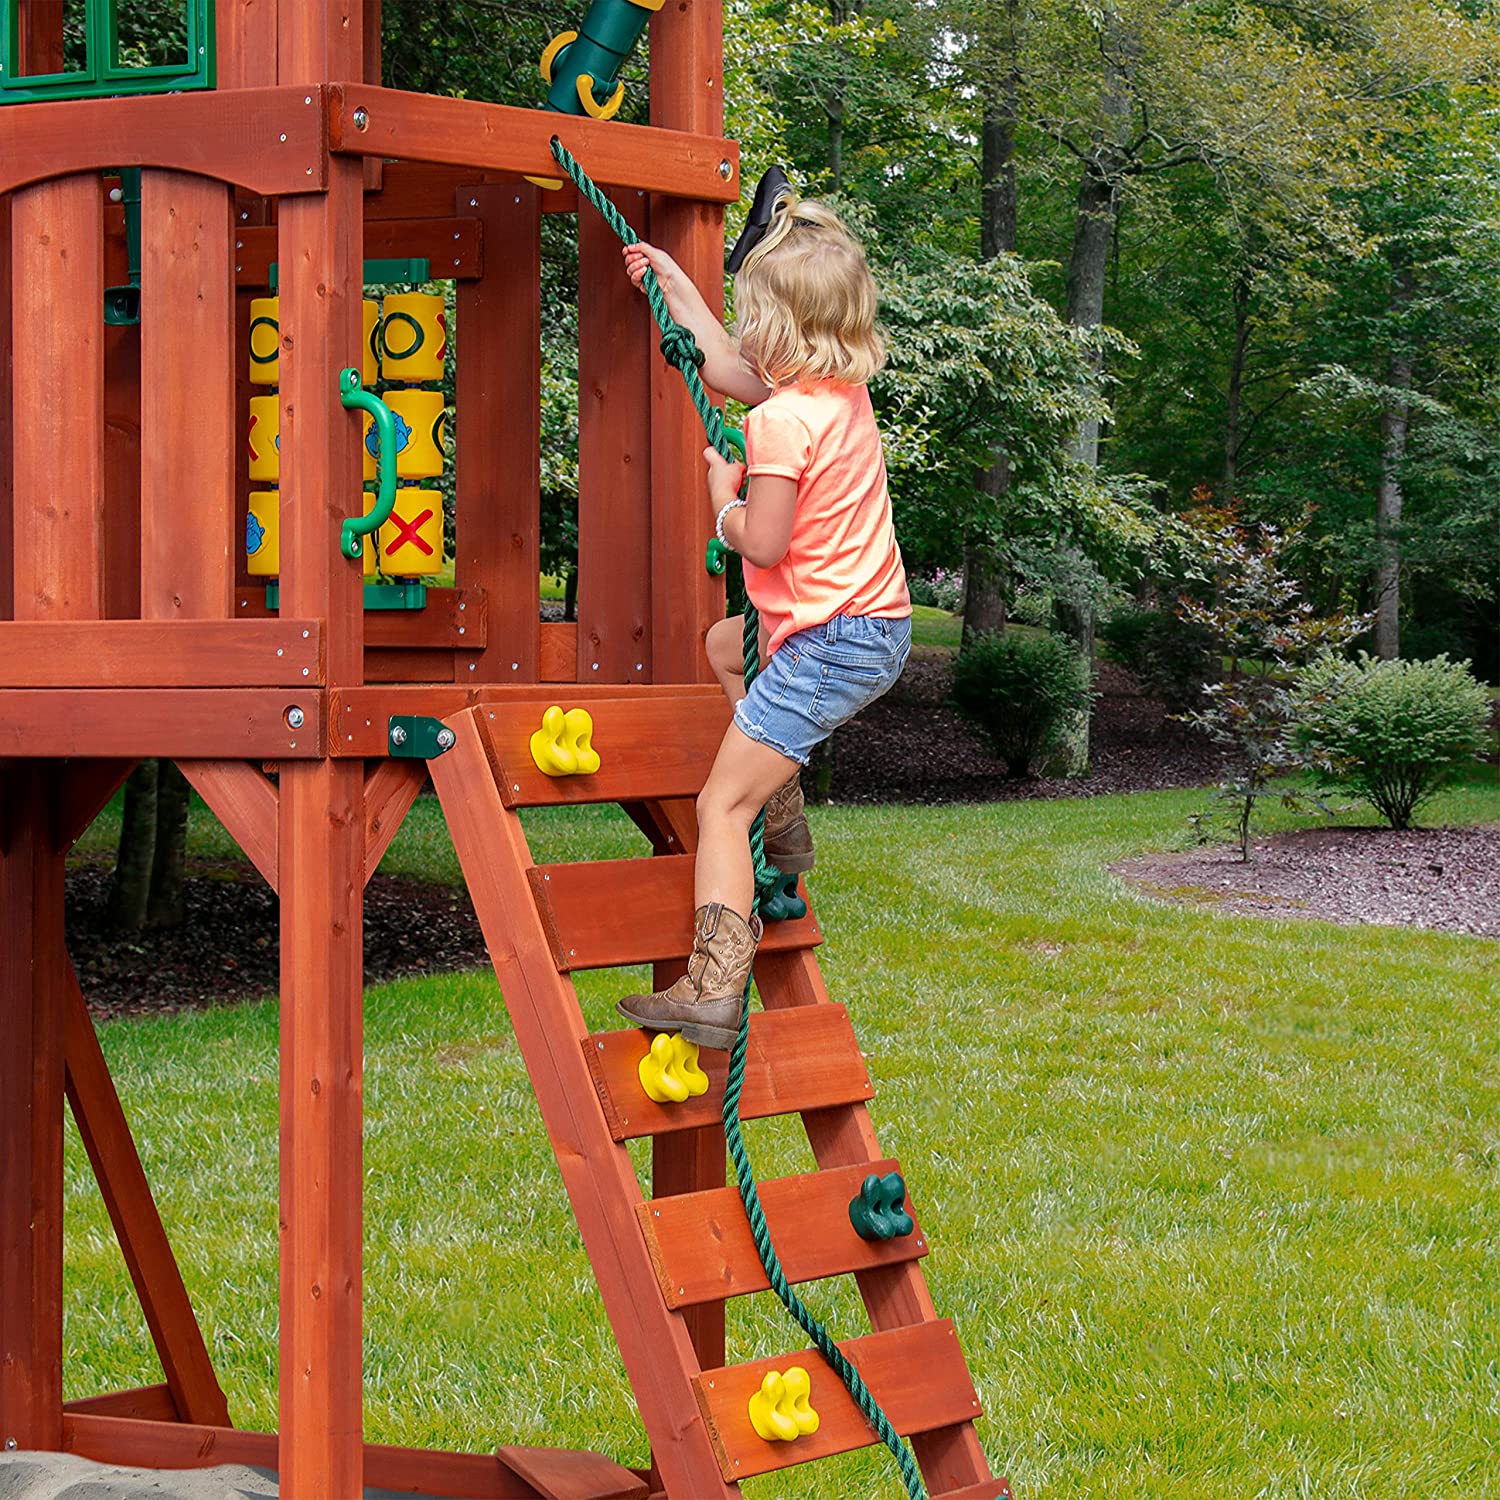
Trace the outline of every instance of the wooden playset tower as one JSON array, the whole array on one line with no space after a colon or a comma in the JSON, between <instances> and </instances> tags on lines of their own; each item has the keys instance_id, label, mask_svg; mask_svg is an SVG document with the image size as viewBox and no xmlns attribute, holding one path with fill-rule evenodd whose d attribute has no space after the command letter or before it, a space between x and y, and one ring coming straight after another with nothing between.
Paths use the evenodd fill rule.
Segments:
<instances>
[{"instance_id":1,"label":"wooden playset tower","mask_svg":"<svg viewBox=\"0 0 1500 1500\"><path fill-rule=\"evenodd\" d=\"M705 1055L708 1092L658 1103L644 1091L642 1032L588 1033L569 974L648 961L668 980L689 951L694 805L727 718L701 649L724 595L703 564L702 431L605 225L568 190L551 190L553 133L705 290L720 285L723 205L740 194L737 147L722 138L720 0L600 0L650 12L650 126L618 124L587 74L574 79L583 114L513 108L380 88L380 0L186 0L180 56L131 67L106 1L0 0L0 602L0 1445L172 1468L239 1460L278 1467L285 1495L350 1500L367 1484L450 1497L703 1500L739 1494L739 1480L876 1441L842 1384L794 1335L780 1357L726 1364L724 1302L767 1286L736 1189L725 1184L722 1054ZM452 1455L365 1444L362 1429L362 889L427 777L438 790L652 1450L651 1468L632 1471L592 1452L527 1448ZM63 938L64 855L141 757L174 759L280 897L280 1433L234 1429L86 1010ZM766 1213L790 1281L855 1274L872 1329L843 1346L919 1462L933 1497L999 1497L972 1424L979 1408L952 1325L937 1317L920 1269L923 1232L857 1233L850 1210L868 1176L890 1173L865 1108L873 1089L844 1008L830 1001L813 954L821 932L812 913L771 926L759 960L743 1114L802 1113L819 1171L763 1185ZM165 1372L159 1385L65 1404L62 1375L63 1142L65 1097L97 1174ZM577 625L539 621L541 216L576 213L579 250L579 572ZM516 810L565 802L620 802L651 840L649 859L536 868ZM349 369L380 379L411 457L376 541L362 489L374 466ZM600 767L592 775L543 775L529 743L551 705L589 710ZM443 303L392 295L367 310L366 283L453 281L453 430L413 347L442 348ZM762 1438L747 1413L770 1371L807 1368L818 1431ZM434 464L456 478L452 582L443 565ZM654 1188L644 1199L624 1143L653 1138Z\"/></svg>"}]
</instances>

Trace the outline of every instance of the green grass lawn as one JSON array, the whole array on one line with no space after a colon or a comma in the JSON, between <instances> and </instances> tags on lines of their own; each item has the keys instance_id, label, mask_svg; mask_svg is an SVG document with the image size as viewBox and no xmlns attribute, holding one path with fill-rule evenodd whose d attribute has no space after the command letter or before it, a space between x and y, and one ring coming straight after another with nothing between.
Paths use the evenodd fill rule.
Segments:
<instances>
[{"instance_id":1,"label":"green grass lawn","mask_svg":"<svg viewBox=\"0 0 1500 1500\"><path fill-rule=\"evenodd\" d=\"M885 1147L901 1159L934 1251L926 1264L939 1308L956 1319L987 1414L980 1431L992 1460L1024 1496L1217 1500L1500 1495L1500 944L1460 936L1249 919L1148 901L1104 871L1114 858L1182 843L1202 793L1170 793L969 807L815 809L820 855L814 886L829 940L821 956L834 997L848 1004L878 1082L874 1113ZM379 986L367 1001L367 1432L373 1440L485 1450L501 1442L594 1444L631 1463L646 1457L630 1398L492 976L467 974ZM103 1026L102 1036L239 1423L275 1424L276 1009L267 1003ZM70 1397L160 1379L81 1148L69 1142L67 1316ZM752 1500L858 1500L901 1493L881 1449L745 1485ZM530 815L539 858L643 853L644 841L614 809ZM422 799L387 857L387 869L447 880L457 874L434 801ZM767 1296L732 1306L730 1358L747 1359L802 1343ZM809 1169L807 1144L791 1122L756 1122L746 1132L764 1177ZM1500 820L1500 788L1490 772L1441 799L1428 821ZM842 1334L866 1331L852 1287L825 1283L808 1294ZM618 975L580 982L590 1025L608 1027Z\"/></svg>"}]
</instances>

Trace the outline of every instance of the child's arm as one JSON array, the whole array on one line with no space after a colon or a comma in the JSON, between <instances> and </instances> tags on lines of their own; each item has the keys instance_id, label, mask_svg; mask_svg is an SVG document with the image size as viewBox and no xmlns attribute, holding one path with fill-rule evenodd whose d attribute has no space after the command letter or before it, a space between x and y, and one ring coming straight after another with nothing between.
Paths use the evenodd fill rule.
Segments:
<instances>
[{"instance_id":1,"label":"child's arm","mask_svg":"<svg viewBox=\"0 0 1500 1500\"><path fill-rule=\"evenodd\" d=\"M754 406L769 397L771 391L743 361L738 348L718 317L712 313L698 289L667 253L642 241L624 247L626 270L633 284L639 288L648 265L655 273L673 318L690 330L705 357L701 372L704 383L720 393Z\"/></svg>"},{"instance_id":2,"label":"child's arm","mask_svg":"<svg viewBox=\"0 0 1500 1500\"><path fill-rule=\"evenodd\" d=\"M779 563L786 553L794 524L797 490L797 481L774 475L757 475L750 480L747 504L730 510L724 515L723 534L730 547L756 567L767 568ZM725 461L714 448L705 448L704 456L708 471L708 490L713 513L716 519L724 507L737 498L745 471L744 465Z\"/></svg>"}]
</instances>

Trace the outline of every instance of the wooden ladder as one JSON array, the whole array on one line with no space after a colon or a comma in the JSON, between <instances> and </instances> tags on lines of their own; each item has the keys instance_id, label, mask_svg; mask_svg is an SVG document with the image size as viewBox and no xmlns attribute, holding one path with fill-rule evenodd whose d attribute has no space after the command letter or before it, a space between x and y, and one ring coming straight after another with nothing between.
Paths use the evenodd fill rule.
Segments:
<instances>
[{"instance_id":1,"label":"wooden ladder","mask_svg":"<svg viewBox=\"0 0 1500 1500\"><path fill-rule=\"evenodd\" d=\"M449 718L457 743L429 766L517 1037L652 1447L659 1492L675 1500L738 1496L740 1480L878 1442L841 1383L810 1348L736 1365L722 1363L725 1300L768 1288L737 1191L725 1185L721 1109L727 1055L704 1052L709 1091L679 1104L653 1103L636 1075L650 1039L640 1030L589 1033L570 976L576 971L653 962L659 984L679 972L692 942L693 805L728 721L717 689L590 700L602 768L591 776L554 779L539 773L528 754L535 711L489 702ZM920 1267L926 1234L869 1242L855 1234L846 1209L868 1173L896 1170L880 1150L866 1105L874 1090L846 1010L830 1000L813 954L821 930L811 914L769 927L754 970L764 1010L752 1016L742 1116L801 1115L819 1170L761 1184L767 1222L791 1282L853 1273L874 1331L841 1344L896 1428L910 1437L933 1500L996 1500L1010 1489L991 1474L974 1428L980 1407L952 1323L937 1316ZM517 810L565 802L619 802L651 838L654 858L534 866ZM808 1369L821 1426L791 1443L764 1441L750 1426L747 1403L768 1371L792 1364ZM644 1199L625 1143L650 1136L656 1152L655 1194Z\"/></svg>"}]
</instances>

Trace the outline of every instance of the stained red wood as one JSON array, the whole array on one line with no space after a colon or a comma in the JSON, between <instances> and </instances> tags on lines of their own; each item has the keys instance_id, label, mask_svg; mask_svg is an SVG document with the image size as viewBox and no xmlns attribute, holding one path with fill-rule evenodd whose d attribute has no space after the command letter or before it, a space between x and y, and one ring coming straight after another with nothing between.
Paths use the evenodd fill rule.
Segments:
<instances>
[{"instance_id":1,"label":"stained red wood","mask_svg":"<svg viewBox=\"0 0 1500 1500\"><path fill-rule=\"evenodd\" d=\"M0 193L0 541L8 542L11 532L13 442L14 414L12 408L11 349L11 319L2 314L12 307L10 266L11 260L11 198ZM0 621L11 619L13 611L12 596L13 577L11 567L0 566Z\"/></svg>"},{"instance_id":2,"label":"stained red wood","mask_svg":"<svg viewBox=\"0 0 1500 1500\"><path fill-rule=\"evenodd\" d=\"M321 623L316 619L302 620L249 620L215 623L182 620L85 622L73 620L0 623L0 688L70 687L74 688L256 686L316 687L324 680Z\"/></svg>"},{"instance_id":3,"label":"stained red wood","mask_svg":"<svg viewBox=\"0 0 1500 1500\"><path fill-rule=\"evenodd\" d=\"M178 759L177 766L272 889L278 889L278 795L276 786L254 765L246 761Z\"/></svg>"},{"instance_id":4,"label":"stained red wood","mask_svg":"<svg viewBox=\"0 0 1500 1500\"><path fill-rule=\"evenodd\" d=\"M555 134L597 181L620 183L635 188L722 203L737 201L739 190L738 145L719 137L605 122L471 100L417 94L346 82L329 88L331 151L440 163L556 178L559 172L549 144ZM363 131L356 126L353 115L362 108L368 121Z\"/></svg>"},{"instance_id":5,"label":"stained red wood","mask_svg":"<svg viewBox=\"0 0 1500 1500\"><path fill-rule=\"evenodd\" d=\"M61 1446L62 1398L62 1289L64 1001L63 863L53 839L54 781L47 766L10 766L0 786L0 969L0 1145L0 1435L22 1448L55 1449Z\"/></svg>"},{"instance_id":6,"label":"stained red wood","mask_svg":"<svg viewBox=\"0 0 1500 1500\"><path fill-rule=\"evenodd\" d=\"M695 797L702 787L729 722L729 709L721 691L716 687L669 696L599 700L589 708L594 725L592 743L602 759L598 771L586 776L552 777L539 770L530 754L530 735L539 728L539 717L526 708L501 704L486 710L485 726L502 793L508 806L539 806L565 803L626 802L653 797ZM556 702L565 709L577 706L570 695L560 693Z\"/></svg>"},{"instance_id":7,"label":"stained red wood","mask_svg":"<svg viewBox=\"0 0 1500 1500\"><path fill-rule=\"evenodd\" d=\"M22 62L23 75L29 77L62 72L64 64L64 11L61 0L21 0L15 12L17 29L17 50Z\"/></svg>"},{"instance_id":8,"label":"stained red wood","mask_svg":"<svg viewBox=\"0 0 1500 1500\"><path fill-rule=\"evenodd\" d=\"M143 1420L71 1411L63 1417L65 1450L100 1462L189 1470L234 1462L275 1469L278 1459L278 1435L201 1425ZM394 1492L443 1496L448 1500L536 1500L536 1491L505 1468L494 1456L363 1444L365 1469L370 1485Z\"/></svg>"},{"instance_id":9,"label":"stained red wood","mask_svg":"<svg viewBox=\"0 0 1500 1500\"><path fill-rule=\"evenodd\" d=\"M505 809L495 785L473 710L448 720L458 736L454 749L431 762L430 769L495 967L505 1002L632 1387L670 1491L709 1500L729 1500L733 1489L721 1478L702 1422L695 1415L690 1381L698 1366L684 1326L654 1295L641 1295L654 1278L633 1210L641 1195L627 1150L613 1140L591 1090L586 1027L573 987L555 972L525 877L530 857L517 815Z\"/></svg>"},{"instance_id":10,"label":"stained red wood","mask_svg":"<svg viewBox=\"0 0 1500 1500\"><path fill-rule=\"evenodd\" d=\"M67 1097L164 1371L174 1413L189 1421L228 1426L230 1415L163 1225L75 975L68 967L64 1000L64 1047Z\"/></svg>"},{"instance_id":11,"label":"stained red wood","mask_svg":"<svg viewBox=\"0 0 1500 1500\"><path fill-rule=\"evenodd\" d=\"M364 255L366 259L419 257L429 259L433 276L440 279L473 279L482 273L483 238L480 224L470 219L445 217L436 219L368 220L364 232ZM262 289L268 286L270 265L278 259L275 227L244 224L234 238L234 275L238 287Z\"/></svg>"},{"instance_id":12,"label":"stained red wood","mask_svg":"<svg viewBox=\"0 0 1500 1500\"><path fill-rule=\"evenodd\" d=\"M842 1384L814 1349L804 1349L736 1366L704 1371L694 1385L721 1463L721 1473L739 1480L874 1444L879 1440ZM979 1405L952 1322L947 1319L838 1343L896 1429L904 1435L972 1422L979 1414ZM818 1430L788 1443L763 1440L754 1431L748 1417L748 1400L771 1370L784 1371L795 1364L807 1370L812 1379L811 1405L821 1418Z\"/></svg>"},{"instance_id":13,"label":"stained red wood","mask_svg":"<svg viewBox=\"0 0 1500 1500\"><path fill-rule=\"evenodd\" d=\"M370 647L364 654L364 678L367 683L414 684L428 683L447 684L454 682L454 652L450 649Z\"/></svg>"},{"instance_id":14,"label":"stained red wood","mask_svg":"<svg viewBox=\"0 0 1500 1500\"><path fill-rule=\"evenodd\" d=\"M103 256L102 182L96 176L73 176L17 192L13 202L12 332L16 411L14 430L14 616L19 620L98 618L103 612L103 369L102 336ZM13 106L0 113L0 133L15 114L32 107Z\"/></svg>"},{"instance_id":15,"label":"stained red wood","mask_svg":"<svg viewBox=\"0 0 1500 1500\"><path fill-rule=\"evenodd\" d=\"M618 860L537 867L528 873L559 970L566 972L683 958L691 952L693 940L693 857L685 855L639 860ZM814 914L768 925L759 950L767 954L818 945L823 940Z\"/></svg>"},{"instance_id":16,"label":"stained red wood","mask_svg":"<svg viewBox=\"0 0 1500 1500\"><path fill-rule=\"evenodd\" d=\"M221 93L231 89L259 88L275 85L277 77L277 40L279 0L215 0L215 36L217 52L217 88Z\"/></svg>"},{"instance_id":17,"label":"stained red wood","mask_svg":"<svg viewBox=\"0 0 1500 1500\"><path fill-rule=\"evenodd\" d=\"M184 620L228 619L231 614L236 551L234 487L238 421L233 370L241 355L235 344L231 193L224 183L176 172L147 169L142 175L141 289L141 382L151 401L152 437L141 450L141 613L145 619Z\"/></svg>"},{"instance_id":18,"label":"stained red wood","mask_svg":"<svg viewBox=\"0 0 1500 1500\"><path fill-rule=\"evenodd\" d=\"M527 181L521 173L482 170L469 167L400 160L383 162L383 179L379 192L366 194L366 219L435 219L451 213L460 190L477 186L498 186L514 188ZM541 206L543 213L576 212L576 192L569 181L562 189L541 191Z\"/></svg>"},{"instance_id":19,"label":"stained red wood","mask_svg":"<svg viewBox=\"0 0 1500 1500\"><path fill-rule=\"evenodd\" d=\"M417 610L369 610L364 616L365 647L393 650L413 650L483 646L488 638L488 599L483 589L428 588L424 608ZM234 613L238 620L278 618L278 613L267 608L264 583L259 586L249 585L237 589Z\"/></svg>"},{"instance_id":20,"label":"stained red wood","mask_svg":"<svg viewBox=\"0 0 1500 1500\"><path fill-rule=\"evenodd\" d=\"M169 1387L165 1382L159 1384L69 1401L64 1406L65 1421L69 1415L101 1415L132 1418L160 1422L176 1422L180 1418Z\"/></svg>"},{"instance_id":21,"label":"stained red wood","mask_svg":"<svg viewBox=\"0 0 1500 1500\"><path fill-rule=\"evenodd\" d=\"M637 1211L668 1307L679 1308L744 1295L768 1288L737 1187L720 1188L655 1198ZM770 1231L789 1281L798 1283L918 1258L928 1253L926 1239L919 1226L911 1235L882 1242L863 1240L852 1227L847 1208L869 1173L884 1174L898 1169L893 1161L760 1182L760 1195Z\"/></svg>"},{"instance_id":22,"label":"stained red wood","mask_svg":"<svg viewBox=\"0 0 1500 1500\"><path fill-rule=\"evenodd\" d=\"M826 1111L867 1100L874 1094L869 1074L843 1006L828 1005L796 1014L755 1012L751 1017L741 1114L746 1120L804 1111ZM594 1085L614 1139L625 1140L705 1127L720 1120L728 1053L704 1049L699 1062L709 1079L708 1092L680 1103L660 1104L650 1100L639 1083L638 1064L647 1053L650 1037L642 1030L597 1033L587 1038L584 1051Z\"/></svg>"},{"instance_id":23,"label":"stained red wood","mask_svg":"<svg viewBox=\"0 0 1500 1500\"><path fill-rule=\"evenodd\" d=\"M635 1474L601 1455L590 1451L513 1445L502 1447L496 1452L500 1462L530 1484L544 1500L647 1500L648 1488Z\"/></svg>"},{"instance_id":24,"label":"stained red wood","mask_svg":"<svg viewBox=\"0 0 1500 1500\"><path fill-rule=\"evenodd\" d=\"M125 782L135 765L133 760L74 760L63 763L59 770L60 785L55 833L59 849L66 853L92 824L100 812Z\"/></svg>"},{"instance_id":25,"label":"stained red wood","mask_svg":"<svg viewBox=\"0 0 1500 1500\"><path fill-rule=\"evenodd\" d=\"M307 759L323 754L322 695L318 690L268 689L71 689L0 689L0 756L79 757L134 759L163 755L205 759ZM305 717L302 726L293 729L284 718L290 704L300 707Z\"/></svg>"},{"instance_id":26,"label":"stained red wood","mask_svg":"<svg viewBox=\"0 0 1500 1500\"><path fill-rule=\"evenodd\" d=\"M134 620L141 616L140 524L141 516L141 341L139 328L121 326L103 328L105 446L103 536L104 564L104 614L111 619ZM122 213L118 237L111 233L107 240L106 277L108 286L121 285L128 279L128 258L125 251Z\"/></svg>"},{"instance_id":27,"label":"stained red wood","mask_svg":"<svg viewBox=\"0 0 1500 1500\"><path fill-rule=\"evenodd\" d=\"M724 582L707 574L701 562L706 535L701 422L685 392L679 373L658 357L652 366L652 621L654 681L711 681L703 646L707 628L724 614ZM722 0L680 0L653 14L650 29L651 124L715 137L723 131ZM716 313L721 310L724 254L722 212L711 203L659 196L650 202L651 238L676 258Z\"/></svg>"},{"instance_id":28,"label":"stained red wood","mask_svg":"<svg viewBox=\"0 0 1500 1500\"><path fill-rule=\"evenodd\" d=\"M368 883L414 802L427 782L427 769L424 762L407 760L387 759L377 762L366 778L364 798L365 825L364 882Z\"/></svg>"},{"instance_id":29,"label":"stained red wood","mask_svg":"<svg viewBox=\"0 0 1500 1500\"><path fill-rule=\"evenodd\" d=\"M624 275L620 241L597 212L588 211L578 217L579 439L577 680L648 681L651 677L651 551L649 519L652 504L651 433L651 362L655 344L648 303ZM643 194L610 190L629 216L643 217Z\"/></svg>"},{"instance_id":30,"label":"stained red wood","mask_svg":"<svg viewBox=\"0 0 1500 1500\"><path fill-rule=\"evenodd\" d=\"M538 654L538 679L543 682L577 682L578 628L576 622L548 622L540 624Z\"/></svg>"},{"instance_id":31,"label":"stained red wood","mask_svg":"<svg viewBox=\"0 0 1500 1500\"><path fill-rule=\"evenodd\" d=\"M454 207L483 237L488 248L485 275L457 288L455 468L458 523L455 562L456 582L483 590L493 612L493 644L476 640L456 658L456 680L480 683L537 681L538 675L540 456L540 195L533 185L522 183L510 187L478 186L458 190Z\"/></svg>"},{"instance_id":32,"label":"stained red wood","mask_svg":"<svg viewBox=\"0 0 1500 1500\"><path fill-rule=\"evenodd\" d=\"M0 192L72 174L129 166L158 167L215 177L266 196L322 192L328 183L328 161L323 136L325 104L320 87L246 89L238 93L232 118L226 119L221 98L214 91L8 106L0 117Z\"/></svg>"}]
</instances>

